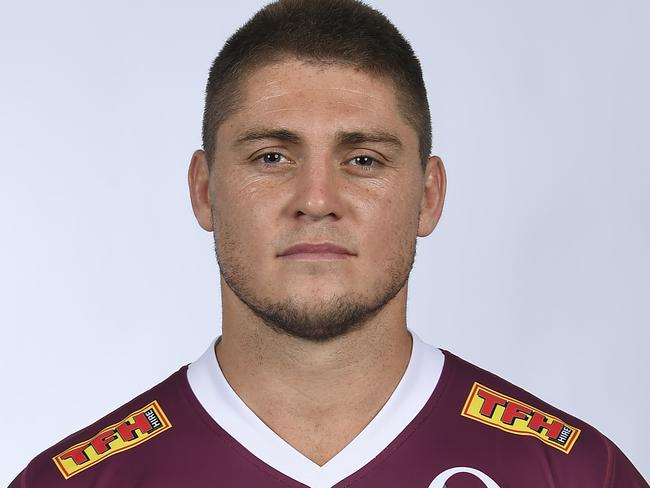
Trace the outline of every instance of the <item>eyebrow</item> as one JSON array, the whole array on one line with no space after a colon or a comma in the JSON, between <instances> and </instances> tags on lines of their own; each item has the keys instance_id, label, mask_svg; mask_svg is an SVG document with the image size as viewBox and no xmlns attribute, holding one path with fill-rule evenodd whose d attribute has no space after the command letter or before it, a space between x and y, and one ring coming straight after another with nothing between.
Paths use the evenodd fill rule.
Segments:
<instances>
[{"instance_id":1,"label":"eyebrow","mask_svg":"<svg viewBox=\"0 0 650 488\"><path fill-rule=\"evenodd\" d=\"M300 136L296 133L286 129L254 128L246 131L234 142L233 146L237 146L241 144L263 140L272 139L288 142L294 144L299 144L301 140Z\"/></svg>"},{"instance_id":2,"label":"eyebrow","mask_svg":"<svg viewBox=\"0 0 650 488\"><path fill-rule=\"evenodd\" d=\"M351 131L353 132L338 131L335 136L339 145L351 145L363 143L380 143L391 147L396 150L400 150L403 148L403 144L398 137L388 132L381 130L373 130L369 131Z\"/></svg>"},{"instance_id":3,"label":"eyebrow","mask_svg":"<svg viewBox=\"0 0 650 488\"><path fill-rule=\"evenodd\" d=\"M353 145L363 143L377 143L389 146L393 149L398 151L403 149L404 145L400 139L395 135L383 130L360 130L356 131L337 131L335 134L335 139L338 145ZM282 128L269 128L260 127L247 130L235 140L233 146L264 140L273 139L293 144L300 144L303 140L299 134L290 130Z\"/></svg>"}]
</instances>

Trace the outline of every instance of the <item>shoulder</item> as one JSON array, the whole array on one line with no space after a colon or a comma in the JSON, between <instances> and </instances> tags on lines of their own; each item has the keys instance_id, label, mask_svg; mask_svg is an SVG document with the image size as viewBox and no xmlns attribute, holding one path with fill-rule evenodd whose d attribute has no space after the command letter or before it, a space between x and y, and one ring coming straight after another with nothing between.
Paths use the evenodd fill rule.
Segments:
<instances>
[{"instance_id":1,"label":"shoulder","mask_svg":"<svg viewBox=\"0 0 650 488\"><path fill-rule=\"evenodd\" d=\"M462 412L463 416L481 421L489 425L504 428L510 432L537 437L542 434L541 440L550 442L552 446L567 452L572 450L578 439L586 429L598 439L602 436L598 431L580 419L558 408L523 388L448 351L443 351L453 371L455 386L466 395ZM532 428L533 433L523 429L525 423L526 428Z\"/></svg>"},{"instance_id":2,"label":"shoulder","mask_svg":"<svg viewBox=\"0 0 650 488\"><path fill-rule=\"evenodd\" d=\"M486 439L485 443L501 450L499 454L507 458L509 454L513 459L530 461L536 471L561 475L566 484L576 483L586 487L585 482L604 487L619 486L626 481L630 487L647 486L638 472L617 446L597 429L581 419L556 407L521 387L495 374L477 366L443 349L449 370L447 393L454 401L463 419L462 425L477 438Z\"/></svg>"},{"instance_id":3,"label":"shoulder","mask_svg":"<svg viewBox=\"0 0 650 488\"><path fill-rule=\"evenodd\" d=\"M26 487L89 486L93 485L90 475L94 478L107 468L116 469L116 463L104 463L104 461L116 454L129 450L129 456L117 456L120 465L129 459L140 458L145 450L147 456L155 455L160 448L165 445L173 426L170 418L176 417L175 412L189 408L184 404L183 382L187 367L183 366L169 377L91 424L68 436L35 457L11 484L9 488ZM95 467L84 476L78 476L91 467Z\"/></svg>"}]
</instances>

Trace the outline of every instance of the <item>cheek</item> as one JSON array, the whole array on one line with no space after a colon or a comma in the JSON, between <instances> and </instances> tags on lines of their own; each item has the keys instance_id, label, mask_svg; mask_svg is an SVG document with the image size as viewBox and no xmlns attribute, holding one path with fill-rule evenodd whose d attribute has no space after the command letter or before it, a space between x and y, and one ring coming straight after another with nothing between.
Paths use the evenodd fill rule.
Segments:
<instances>
[{"instance_id":1,"label":"cheek","mask_svg":"<svg viewBox=\"0 0 650 488\"><path fill-rule=\"evenodd\" d=\"M403 240L408 236L417 234L419 206L419 201L415 194L416 192L406 190L401 192L394 192L389 195L385 194L371 204L368 209L369 215L373 223L374 230L376 234L386 236L391 238L390 242Z\"/></svg>"},{"instance_id":2,"label":"cheek","mask_svg":"<svg viewBox=\"0 0 650 488\"><path fill-rule=\"evenodd\" d=\"M268 244L265 240L265 232L269 233L269 222L271 222L272 203L254 182L234 183L225 179L215 186L213 205L213 216L217 237L224 247L230 242L228 251L243 254L247 254L253 257L261 254L251 249L258 245Z\"/></svg>"},{"instance_id":3,"label":"cheek","mask_svg":"<svg viewBox=\"0 0 650 488\"><path fill-rule=\"evenodd\" d=\"M366 262L370 273L385 276L386 274L393 275L401 273L405 268L410 259L417 234L417 212L414 219L414 212L412 204L408 204L404 199L386 199L381 205L374 209L376 213L366 219L369 225L365 226L368 233L364 237L366 254L368 258Z\"/></svg>"}]
</instances>

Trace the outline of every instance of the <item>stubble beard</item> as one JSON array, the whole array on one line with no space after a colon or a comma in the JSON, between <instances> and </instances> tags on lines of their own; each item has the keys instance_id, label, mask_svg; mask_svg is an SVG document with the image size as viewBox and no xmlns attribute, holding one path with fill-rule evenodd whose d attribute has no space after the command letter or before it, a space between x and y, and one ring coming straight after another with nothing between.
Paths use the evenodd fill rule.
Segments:
<instances>
[{"instance_id":1,"label":"stubble beard","mask_svg":"<svg viewBox=\"0 0 650 488\"><path fill-rule=\"evenodd\" d=\"M238 246L227 237L231 233L224 229L221 247L214 231L214 249L221 276L226 284L241 301L267 326L277 333L314 342L325 342L360 328L379 313L399 292L406 284L415 260L416 248L416 239L410 242L407 251L389 260L385 271L368 290L369 294L356 291L341 295L334 295L323 297L315 304L307 304L291 297L274 301L257 293L254 286L256 279L254 271L245 257L237 254Z\"/></svg>"}]
</instances>

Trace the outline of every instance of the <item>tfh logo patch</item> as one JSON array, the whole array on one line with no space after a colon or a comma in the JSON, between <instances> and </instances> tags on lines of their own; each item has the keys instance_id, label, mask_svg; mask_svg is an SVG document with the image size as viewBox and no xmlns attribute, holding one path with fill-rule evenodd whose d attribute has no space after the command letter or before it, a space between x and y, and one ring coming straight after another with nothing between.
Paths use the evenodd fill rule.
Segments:
<instances>
[{"instance_id":1,"label":"tfh logo patch","mask_svg":"<svg viewBox=\"0 0 650 488\"><path fill-rule=\"evenodd\" d=\"M558 418L525 403L521 402L475 382L471 390L461 413L462 416L469 418L513 434L531 436L537 438L546 444L569 454L580 433L579 429L571 426Z\"/></svg>"},{"instance_id":2,"label":"tfh logo patch","mask_svg":"<svg viewBox=\"0 0 650 488\"><path fill-rule=\"evenodd\" d=\"M136 446L147 441L168 429L172 426L159 404L155 400L144 407L131 414L121 421L105 428L92 438L72 446L52 459L55 463L59 470L66 479L100 462L108 457Z\"/></svg>"}]
</instances>

